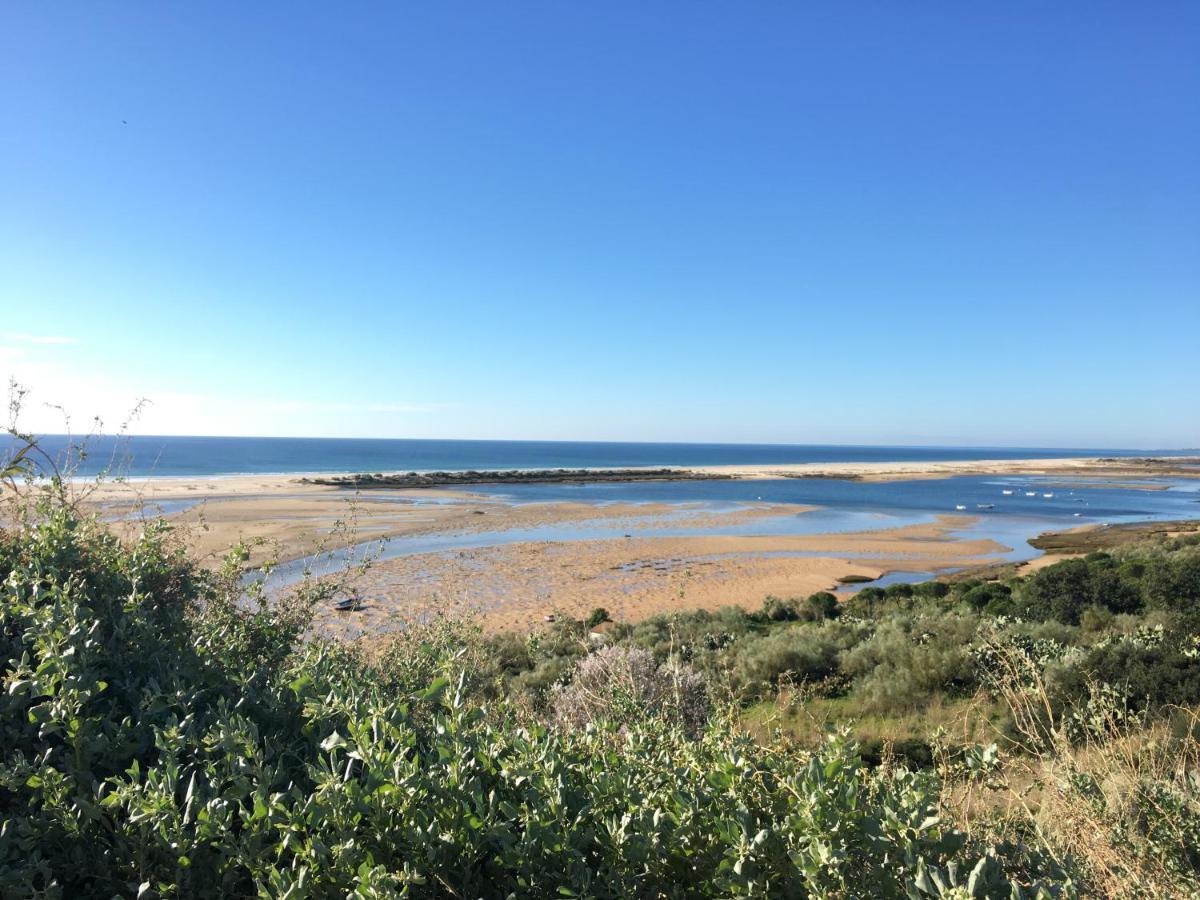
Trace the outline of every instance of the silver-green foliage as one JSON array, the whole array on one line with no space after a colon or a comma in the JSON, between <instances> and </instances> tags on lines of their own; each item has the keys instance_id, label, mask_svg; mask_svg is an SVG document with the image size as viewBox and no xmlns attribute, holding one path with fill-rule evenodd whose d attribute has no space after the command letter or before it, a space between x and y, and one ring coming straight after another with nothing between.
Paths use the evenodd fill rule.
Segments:
<instances>
[{"instance_id":1,"label":"silver-green foliage","mask_svg":"<svg viewBox=\"0 0 1200 900\"><path fill-rule=\"evenodd\" d=\"M563 897L801 897L1054 896L1071 894L1070 884L1012 856L1004 863L938 818L939 783L933 773L867 771L846 738L837 735L817 754L766 748L717 723L695 736L677 724L647 715L620 731L605 725L573 729L518 727L502 700L483 706L457 653L421 646L420 688L338 646L302 641L304 617L266 605L245 604L233 566L221 576L199 573L158 525L127 546L58 506L0 541L0 662L0 895L9 896ZM386 659L392 669L407 665L401 653Z\"/></svg>"}]
</instances>

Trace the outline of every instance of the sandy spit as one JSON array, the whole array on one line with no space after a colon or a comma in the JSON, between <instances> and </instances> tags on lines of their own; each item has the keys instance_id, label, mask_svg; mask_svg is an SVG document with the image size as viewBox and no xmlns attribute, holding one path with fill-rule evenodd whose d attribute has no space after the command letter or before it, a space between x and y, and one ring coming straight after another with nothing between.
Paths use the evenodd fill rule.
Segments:
<instances>
[{"instance_id":1,"label":"sandy spit","mask_svg":"<svg viewBox=\"0 0 1200 900\"><path fill-rule=\"evenodd\" d=\"M1052 476L1121 478L1174 477L1200 477L1200 470L1187 468L1186 464L1200 461L1194 458L1164 458L1156 461L1091 457L1087 458L987 460L920 462L869 462L813 463L777 465L693 467L693 471L744 478L823 477L855 478L868 481L889 481L944 478L959 475L1043 475ZM1132 487L1145 486L1135 482L1125 486Z\"/></svg>"}]
</instances>

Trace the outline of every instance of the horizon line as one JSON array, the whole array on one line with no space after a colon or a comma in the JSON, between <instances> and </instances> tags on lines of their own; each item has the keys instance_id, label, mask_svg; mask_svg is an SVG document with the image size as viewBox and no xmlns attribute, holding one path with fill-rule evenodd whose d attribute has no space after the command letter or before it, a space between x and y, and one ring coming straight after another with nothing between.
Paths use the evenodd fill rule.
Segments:
<instances>
[{"instance_id":1,"label":"horizon line","mask_svg":"<svg viewBox=\"0 0 1200 900\"><path fill-rule=\"evenodd\" d=\"M83 441L91 438L146 439L174 438L179 439L326 441L390 441L488 443L618 444L701 446L874 448L921 449L1008 450L1087 451L1200 452L1200 447L1141 447L1090 446L971 443L885 443L840 442L673 440L538 438L454 438L288 435L176 434L109 433L97 432L80 435L58 432L31 432L35 438L65 438Z\"/></svg>"}]
</instances>

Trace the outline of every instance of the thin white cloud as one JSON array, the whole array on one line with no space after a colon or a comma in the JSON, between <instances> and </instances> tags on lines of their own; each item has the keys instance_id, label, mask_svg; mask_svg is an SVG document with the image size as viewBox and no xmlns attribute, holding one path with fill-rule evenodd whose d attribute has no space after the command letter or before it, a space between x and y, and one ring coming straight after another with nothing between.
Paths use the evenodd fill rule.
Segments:
<instances>
[{"instance_id":1,"label":"thin white cloud","mask_svg":"<svg viewBox=\"0 0 1200 900\"><path fill-rule=\"evenodd\" d=\"M73 337L60 335L39 335L24 333L5 333L2 337L6 340L21 343L49 345L65 345L78 343L77 339Z\"/></svg>"},{"instance_id":2,"label":"thin white cloud","mask_svg":"<svg viewBox=\"0 0 1200 900\"><path fill-rule=\"evenodd\" d=\"M0 333L0 404L10 379L30 391L22 405L20 426L28 430L55 433L71 428L87 430L98 417L110 432L128 423L133 431L145 434L290 434L389 433L452 408L450 404L418 398L329 400L234 393L213 393L165 388L149 383L150 377L109 374L75 362L72 354L60 354L10 336L6 345Z\"/></svg>"}]
</instances>

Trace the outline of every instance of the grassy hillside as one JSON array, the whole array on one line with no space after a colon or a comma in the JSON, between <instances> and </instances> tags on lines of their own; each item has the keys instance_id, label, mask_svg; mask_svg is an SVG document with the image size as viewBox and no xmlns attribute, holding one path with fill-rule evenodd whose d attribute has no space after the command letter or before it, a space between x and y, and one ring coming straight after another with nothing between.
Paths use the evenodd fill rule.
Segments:
<instances>
[{"instance_id":1,"label":"grassy hillside","mask_svg":"<svg viewBox=\"0 0 1200 900\"><path fill-rule=\"evenodd\" d=\"M276 604L241 592L240 550L215 575L197 569L161 522L124 545L52 490L11 509L0 543L0 895L8 896L569 897L951 897L1192 896L1200 887L1195 738L1189 709L1200 700L1194 612L1200 602L1200 547L1169 541L1054 566L1023 582L869 590L842 606L823 598L769 601L762 612L693 613L612 628L596 641L583 623L560 623L546 634L485 639L467 624L444 622L413 630L370 652L304 639L312 604L323 599L310 585ZM859 717L943 730L862 745L851 734ZM947 727L972 709L975 742ZM829 729L797 724L805 711Z\"/></svg>"}]
</instances>

